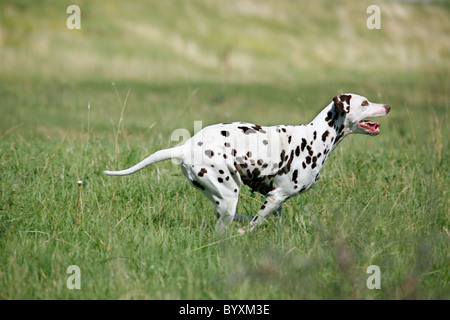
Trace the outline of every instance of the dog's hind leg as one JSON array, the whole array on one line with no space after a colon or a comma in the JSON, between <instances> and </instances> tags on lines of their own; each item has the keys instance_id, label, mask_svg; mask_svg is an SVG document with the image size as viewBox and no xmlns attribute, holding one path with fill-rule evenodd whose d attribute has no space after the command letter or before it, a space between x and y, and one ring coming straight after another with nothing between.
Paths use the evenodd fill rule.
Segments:
<instances>
[{"instance_id":1,"label":"dog's hind leg","mask_svg":"<svg viewBox=\"0 0 450 320\"><path fill-rule=\"evenodd\" d=\"M234 218L237 205L238 201L238 197L230 195L223 195L220 199L216 197L215 203L216 207L215 208L215 212L217 219L216 225L215 227L216 231L222 232L230 225Z\"/></svg>"},{"instance_id":2,"label":"dog's hind leg","mask_svg":"<svg viewBox=\"0 0 450 320\"><path fill-rule=\"evenodd\" d=\"M187 165L183 164L181 167L182 171L194 187L201 191L213 204L215 208L214 212L217 218L216 226L216 230L219 231L223 230L230 225L234 218L238 201L241 182L240 176L236 173L230 170L229 166L217 164L213 165L201 164L203 165Z\"/></svg>"}]
</instances>

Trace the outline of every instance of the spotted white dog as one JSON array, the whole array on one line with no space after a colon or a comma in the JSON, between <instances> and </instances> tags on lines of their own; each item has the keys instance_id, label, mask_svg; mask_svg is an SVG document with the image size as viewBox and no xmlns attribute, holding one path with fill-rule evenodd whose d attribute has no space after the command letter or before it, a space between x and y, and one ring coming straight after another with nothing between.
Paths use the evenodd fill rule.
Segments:
<instances>
[{"instance_id":1,"label":"spotted white dog","mask_svg":"<svg viewBox=\"0 0 450 320\"><path fill-rule=\"evenodd\" d=\"M192 185L201 191L215 206L215 213L217 218L216 229L222 229L229 225L234 218L243 216L236 215L239 192L242 182L254 190L266 196L265 202L251 221L247 231L262 223L269 214L279 212L284 201L309 189L318 181L321 168L333 150L345 136L351 133L362 133L374 136L379 134L379 123L369 121L364 119L387 115L390 111L390 105L371 103L364 97L354 94L342 94L333 98L332 102L309 124L296 126L281 125L268 127L243 122L225 123L209 126L203 129L181 146L158 151L129 169L118 171L103 171L108 175L128 175L156 162L169 159L177 159L181 165L182 171Z\"/></svg>"}]
</instances>

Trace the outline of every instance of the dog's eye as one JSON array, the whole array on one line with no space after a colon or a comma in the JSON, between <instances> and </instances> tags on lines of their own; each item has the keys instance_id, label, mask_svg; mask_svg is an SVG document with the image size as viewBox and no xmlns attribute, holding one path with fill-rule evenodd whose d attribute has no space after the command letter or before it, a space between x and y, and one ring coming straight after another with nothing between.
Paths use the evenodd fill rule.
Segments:
<instances>
[{"instance_id":1,"label":"dog's eye","mask_svg":"<svg viewBox=\"0 0 450 320\"><path fill-rule=\"evenodd\" d=\"M366 100L364 101L363 101L361 105L364 106L368 106L369 104L370 103Z\"/></svg>"}]
</instances>

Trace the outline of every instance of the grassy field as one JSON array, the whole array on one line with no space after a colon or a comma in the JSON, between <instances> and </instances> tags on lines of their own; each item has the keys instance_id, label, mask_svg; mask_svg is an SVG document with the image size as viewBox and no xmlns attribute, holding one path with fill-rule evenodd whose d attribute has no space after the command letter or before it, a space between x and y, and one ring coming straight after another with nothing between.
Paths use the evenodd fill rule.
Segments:
<instances>
[{"instance_id":1,"label":"grassy field","mask_svg":"<svg viewBox=\"0 0 450 320\"><path fill-rule=\"evenodd\" d=\"M450 9L447 3L430 4L389 1L225 1L0 1L0 264L0 299L450 299L449 131ZM175 129L184 128L194 133L194 121L202 121L203 126L220 122L247 121L264 125L308 123L337 94L352 91L392 106L390 116L380 119L381 133L378 137L350 136L341 143L324 166L317 186L285 204L285 219L280 223L271 219L253 233L237 236L241 224L235 222L227 236L214 234L215 219L210 202L188 184L178 167L167 160L127 177L107 177L101 170L126 168L159 149L178 144L170 138ZM254 215L264 198L243 187L237 212ZM67 7L72 3L81 7L81 30L66 29ZM381 9L381 30L368 30L366 7L376 3ZM380 266L381 289L368 290L366 283L368 265ZM69 265L80 266L81 290L69 290L67 284Z\"/></svg>"}]
</instances>

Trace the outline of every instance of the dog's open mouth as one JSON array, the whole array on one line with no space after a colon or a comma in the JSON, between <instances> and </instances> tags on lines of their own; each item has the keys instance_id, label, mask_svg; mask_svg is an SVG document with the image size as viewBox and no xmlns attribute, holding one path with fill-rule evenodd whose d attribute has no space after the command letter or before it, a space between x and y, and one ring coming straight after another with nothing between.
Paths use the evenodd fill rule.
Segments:
<instances>
[{"instance_id":1,"label":"dog's open mouth","mask_svg":"<svg viewBox=\"0 0 450 320\"><path fill-rule=\"evenodd\" d=\"M381 132L379 130L380 124L377 122L372 122L368 120L363 120L359 122L358 125L368 133L372 135L377 135Z\"/></svg>"}]
</instances>

